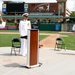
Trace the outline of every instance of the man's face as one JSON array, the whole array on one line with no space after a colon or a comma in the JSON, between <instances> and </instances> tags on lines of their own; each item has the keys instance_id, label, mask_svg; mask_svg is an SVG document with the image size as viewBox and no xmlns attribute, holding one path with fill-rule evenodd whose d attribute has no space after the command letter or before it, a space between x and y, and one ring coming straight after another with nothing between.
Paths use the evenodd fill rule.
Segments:
<instances>
[{"instance_id":1,"label":"man's face","mask_svg":"<svg viewBox=\"0 0 75 75\"><path fill-rule=\"evenodd\" d=\"M24 16L25 21L27 18L28 20L28 16Z\"/></svg>"}]
</instances>

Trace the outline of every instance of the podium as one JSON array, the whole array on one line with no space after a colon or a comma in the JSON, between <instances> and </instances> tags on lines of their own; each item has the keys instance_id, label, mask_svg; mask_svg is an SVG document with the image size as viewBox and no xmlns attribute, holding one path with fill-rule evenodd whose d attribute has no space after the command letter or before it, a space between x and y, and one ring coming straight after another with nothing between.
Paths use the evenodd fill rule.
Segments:
<instances>
[{"instance_id":1,"label":"podium","mask_svg":"<svg viewBox=\"0 0 75 75\"><path fill-rule=\"evenodd\" d=\"M28 32L28 38L27 51L28 49L27 56L27 63L26 67L29 68L33 67L40 66L39 61L39 57L38 59L39 55L39 30L35 29L29 29Z\"/></svg>"}]
</instances>

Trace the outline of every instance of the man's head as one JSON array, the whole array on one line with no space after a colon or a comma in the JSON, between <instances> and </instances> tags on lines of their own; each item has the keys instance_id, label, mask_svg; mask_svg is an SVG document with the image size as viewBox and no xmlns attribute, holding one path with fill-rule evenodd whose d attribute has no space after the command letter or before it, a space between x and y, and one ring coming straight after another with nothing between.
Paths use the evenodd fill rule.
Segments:
<instances>
[{"instance_id":1,"label":"man's head","mask_svg":"<svg viewBox=\"0 0 75 75\"><path fill-rule=\"evenodd\" d=\"M28 19L28 13L24 13L22 16L25 18L23 19Z\"/></svg>"}]
</instances>

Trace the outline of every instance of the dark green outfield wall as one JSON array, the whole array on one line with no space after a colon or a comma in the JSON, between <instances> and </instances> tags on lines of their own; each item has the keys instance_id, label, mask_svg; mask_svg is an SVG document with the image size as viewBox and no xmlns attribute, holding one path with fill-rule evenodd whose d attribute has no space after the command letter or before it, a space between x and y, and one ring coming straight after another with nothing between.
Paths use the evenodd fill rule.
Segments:
<instances>
[{"instance_id":1,"label":"dark green outfield wall","mask_svg":"<svg viewBox=\"0 0 75 75\"><path fill-rule=\"evenodd\" d=\"M39 29L42 31L61 31L61 24L58 24L56 27L56 24L40 24Z\"/></svg>"}]
</instances>

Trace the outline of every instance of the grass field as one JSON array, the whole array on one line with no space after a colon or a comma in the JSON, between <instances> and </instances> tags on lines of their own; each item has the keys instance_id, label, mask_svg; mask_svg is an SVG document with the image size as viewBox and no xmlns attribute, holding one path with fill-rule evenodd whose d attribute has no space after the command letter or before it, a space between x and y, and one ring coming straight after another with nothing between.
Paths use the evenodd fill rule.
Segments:
<instances>
[{"instance_id":1,"label":"grass field","mask_svg":"<svg viewBox=\"0 0 75 75\"><path fill-rule=\"evenodd\" d=\"M60 37L64 40L66 48L68 49L75 50L75 34L65 33L61 33L49 31L40 31L40 33L50 33L50 34L54 33L58 33L59 34L69 36L67 37L62 37L62 36ZM0 34L0 47L2 47L11 46L11 42L12 38L16 37L19 38L19 34L11 34L13 35L9 34ZM0 32L18 32L18 30L0 30ZM39 38L41 40L47 37L49 35L40 35Z\"/></svg>"},{"instance_id":2,"label":"grass field","mask_svg":"<svg viewBox=\"0 0 75 75\"><path fill-rule=\"evenodd\" d=\"M75 34L64 34L68 36L69 37L62 37L62 38L64 41L67 49L75 50Z\"/></svg>"},{"instance_id":3,"label":"grass field","mask_svg":"<svg viewBox=\"0 0 75 75\"><path fill-rule=\"evenodd\" d=\"M20 38L19 34L0 34L0 47L4 47L11 46L11 42L12 38ZM39 38L39 40L41 40L47 37L47 34L46 36L44 35L40 35Z\"/></svg>"},{"instance_id":4,"label":"grass field","mask_svg":"<svg viewBox=\"0 0 75 75\"><path fill-rule=\"evenodd\" d=\"M57 34L57 33L61 35L66 35L68 37L65 37L61 36L61 37L63 40L65 44L65 47L70 50L75 50L75 34L67 33L60 33L56 31L39 31L42 33L52 33L50 34L54 33L52 34Z\"/></svg>"},{"instance_id":5,"label":"grass field","mask_svg":"<svg viewBox=\"0 0 75 75\"><path fill-rule=\"evenodd\" d=\"M0 32L18 32L18 30L0 30Z\"/></svg>"}]
</instances>

